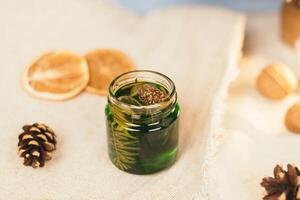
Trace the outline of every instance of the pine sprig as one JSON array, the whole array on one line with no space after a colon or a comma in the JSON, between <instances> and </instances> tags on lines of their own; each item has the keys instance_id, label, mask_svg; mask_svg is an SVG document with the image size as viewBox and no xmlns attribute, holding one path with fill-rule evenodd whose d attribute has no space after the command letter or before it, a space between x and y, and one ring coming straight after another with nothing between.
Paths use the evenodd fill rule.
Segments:
<instances>
[{"instance_id":1,"label":"pine sprig","mask_svg":"<svg viewBox=\"0 0 300 200\"><path fill-rule=\"evenodd\" d=\"M111 145L114 146L115 153L115 157L113 159L114 164L119 168L122 170L127 170L131 168L136 162L136 157L138 154L139 147L138 146L138 138L129 133L128 131L121 127L118 123L114 121L111 125L111 132L112 136L110 140Z\"/></svg>"}]
</instances>

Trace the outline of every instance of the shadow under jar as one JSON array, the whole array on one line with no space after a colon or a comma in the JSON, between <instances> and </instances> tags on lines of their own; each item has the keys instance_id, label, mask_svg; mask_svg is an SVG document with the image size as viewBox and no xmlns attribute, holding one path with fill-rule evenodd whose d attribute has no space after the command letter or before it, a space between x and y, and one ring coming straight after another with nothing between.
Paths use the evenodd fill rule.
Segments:
<instances>
[{"instance_id":1,"label":"shadow under jar","mask_svg":"<svg viewBox=\"0 0 300 200\"><path fill-rule=\"evenodd\" d=\"M127 172L137 174L150 174L161 170L171 165L175 162L178 150L178 135L179 113L179 106L177 102L177 95L174 83L166 76L157 72L142 70L125 73L119 76L113 80L109 88L108 103L105 110L107 121L107 128L108 150L109 156L114 165L120 169Z\"/></svg>"}]
</instances>

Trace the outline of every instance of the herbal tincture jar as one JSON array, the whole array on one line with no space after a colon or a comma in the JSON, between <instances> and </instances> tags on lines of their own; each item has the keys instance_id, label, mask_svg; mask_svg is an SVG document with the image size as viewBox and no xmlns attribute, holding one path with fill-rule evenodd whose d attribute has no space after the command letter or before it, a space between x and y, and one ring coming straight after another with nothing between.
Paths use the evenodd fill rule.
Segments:
<instances>
[{"instance_id":1,"label":"herbal tincture jar","mask_svg":"<svg viewBox=\"0 0 300 200\"><path fill-rule=\"evenodd\" d=\"M173 164L176 159L178 148L178 134L179 108L177 101L177 95L174 83L166 76L157 72L141 70L142 71L134 71L123 74L114 79L110 85L109 89L108 102L105 111L107 119L107 127L108 149L109 156L114 165L120 169L127 172L137 174L147 174L156 172L165 168Z\"/></svg>"},{"instance_id":2,"label":"herbal tincture jar","mask_svg":"<svg viewBox=\"0 0 300 200\"><path fill-rule=\"evenodd\" d=\"M296 42L300 37L300 0L284 0L283 2L281 14L281 15L282 37L285 42L294 47Z\"/></svg>"}]
</instances>

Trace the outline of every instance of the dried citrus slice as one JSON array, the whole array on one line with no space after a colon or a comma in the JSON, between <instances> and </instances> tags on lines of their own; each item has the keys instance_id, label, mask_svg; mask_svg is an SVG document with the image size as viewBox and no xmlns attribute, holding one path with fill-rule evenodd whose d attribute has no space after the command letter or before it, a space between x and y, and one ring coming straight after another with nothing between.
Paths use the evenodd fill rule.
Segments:
<instances>
[{"instance_id":1,"label":"dried citrus slice","mask_svg":"<svg viewBox=\"0 0 300 200\"><path fill-rule=\"evenodd\" d=\"M23 76L23 84L26 90L31 94L37 97L50 100L63 100L68 99L74 96L79 94L87 85L89 80L89 72L87 64L85 58L72 53L66 52L51 52L46 54L45 54L39 58L31 65L27 69Z\"/></svg>"},{"instance_id":2,"label":"dried citrus slice","mask_svg":"<svg viewBox=\"0 0 300 200\"><path fill-rule=\"evenodd\" d=\"M87 87L87 91L97 94L102 95L106 95L107 93L110 82L117 76L121 74L134 69L134 64L130 58L124 53L120 51L112 49L99 49L93 51L89 53L85 56L89 67L90 73L90 80Z\"/></svg>"}]
</instances>

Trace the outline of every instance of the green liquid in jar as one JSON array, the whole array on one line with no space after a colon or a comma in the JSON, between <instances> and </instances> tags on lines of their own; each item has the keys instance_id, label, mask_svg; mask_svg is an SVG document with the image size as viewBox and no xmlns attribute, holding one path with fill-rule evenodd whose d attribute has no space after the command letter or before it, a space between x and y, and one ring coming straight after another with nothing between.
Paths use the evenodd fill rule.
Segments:
<instances>
[{"instance_id":1,"label":"green liquid in jar","mask_svg":"<svg viewBox=\"0 0 300 200\"><path fill-rule=\"evenodd\" d=\"M120 169L127 172L137 174L148 174L156 172L165 168L171 165L175 162L178 150L178 128L179 106L178 103L163 111L158 115L152 115L151 112L137 117L133 111L130 113L123 113L111 104L107 104L105 111L107 118L107 125L108 143L109 155L112 162ZM164 96L168 96L168 91L162 86L155 83L145 82L133 82L122 87L117 90L114 95L119 101L129 105L140 106L146 106L158 103ZM155 94L154 97L150 95Z\"/></svg>"}]
</instances>

